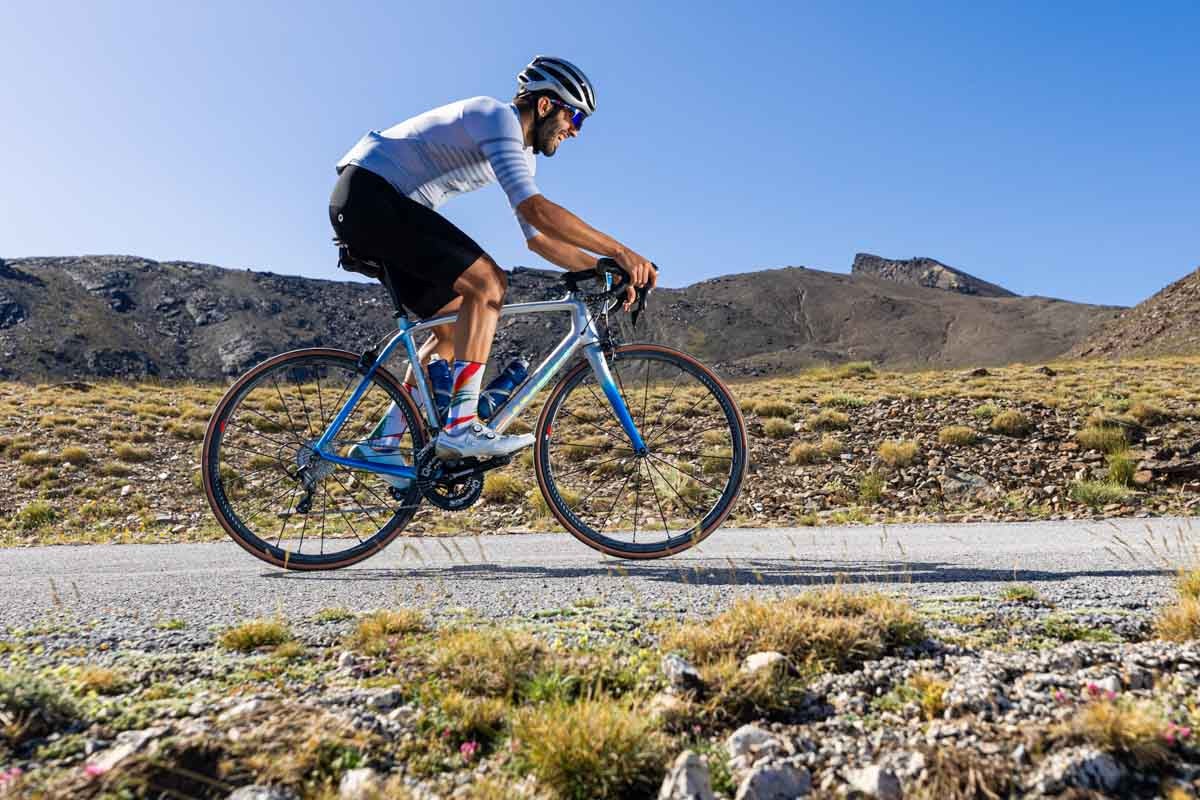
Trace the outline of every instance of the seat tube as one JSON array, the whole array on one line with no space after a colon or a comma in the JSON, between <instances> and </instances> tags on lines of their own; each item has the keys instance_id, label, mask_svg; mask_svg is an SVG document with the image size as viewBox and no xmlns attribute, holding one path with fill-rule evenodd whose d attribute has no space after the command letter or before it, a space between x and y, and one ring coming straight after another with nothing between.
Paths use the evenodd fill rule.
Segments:
<instances>
[{"instance_id":1,"label":"seat tube","mask_svg":"<svg viewBox=\"0 0 1200 800\"><path fill-rule=\"evenodd\" d=\"M417 384L420 411L425 414L427 424L433 429L439 427L439 421L436 416L436 404L424 365L420 362L419 350L413 336L407 333L411 325L405 317L399 317L397 321L400 331L406 334L403 340L404 347Z\"/></svg>"},{"instance_id":2,"label":"seat tube","mask_svg":"<svg viewBox=\"0 0 1200 800\"><path fill-rule=\"evenodd\" d=\"M631 441L634 451L640 455L646 451L645 445L610 369L600 344L593 344L585 347L585 355L606 397L612 406L624 431Z\"/></svg>"}]
</instances>

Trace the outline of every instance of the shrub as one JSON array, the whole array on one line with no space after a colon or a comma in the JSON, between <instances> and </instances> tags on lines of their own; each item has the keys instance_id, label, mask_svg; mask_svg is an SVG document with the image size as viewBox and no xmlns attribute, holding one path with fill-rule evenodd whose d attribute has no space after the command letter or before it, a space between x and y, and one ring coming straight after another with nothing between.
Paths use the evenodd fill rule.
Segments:
<instances>
[{"instance_id":1,"label":"shrub","mask_svg":"<svg viewBox=\"0 0 1200 800\"><path fill-rule=\"evenodd\" d=\"M185 423L173 422L168 425L168 430L177 438L185 440L199 441L203 439L206 429L206 425L197 423Z\"/></svg>"},{"instance_id":2,"label":"shrub","mask_svg":"<svg viewBox=\"0 0 1200 800\"><path fill-rule=\"evenodd\" d=\"M823 436L819 446L822 455L830 459L838 457L843 452L844 447L840 439L835 436Z\"/></svg>"},{"instance_id":3,"label":"shrub","mask_svg":"<svg viewBox=\"0 0 1200 800\"><path fill-rule=\"evenodd\" d=\"M109 462L102 465L98 470L101 475L109 477L123 477L132 474L132 469L120 463L114 462Z\"/></svg>"},{"instance_id":4,"label":"shrub","mask_svg":"<svg viewBox=\"0 0 1200 800\"><path fill-rule=\"evenodd\" d=\"M943 445L962 446L967 446L975 444L978 438L976 433L972 428L965 426L947 426L940 429L938 436L939 443Z\"/></svg>"},{"instance_id":5,"label":"shrub","mask_svg":"<svg viewBox=\"0 0 1200 800\"><path fill-rule=\"evenodd\" d=\"M844 408L859 408L864 406L868 403L864 399L844 393L824 395L818 400L818 404L823 407Z\"/></svg>"},{"instance_id":6,"label":"shrub","mask_svg":"<svg viewBox=\"0 0 1200 800\"><path fill-rule=\"evenodd\" d=\"M507 473L490 472L485 475L483 490L483 496L488 500L499 503L514 503L520 501L528 490L527 484L517 477Z\"/></svg>"},{"instance_id":7,"label":"shrub","mask_svg":"<svg viewBox=\"0 0 1200 800\"><path fill-rule=\"evenodd\" d=\"M783 419L773 417L766 419L763 425L764 434L769 438L774 439L782 439L790 437L794 432L792 424Z\"/></svg>"},{"instance_id":8,"label":"shrub","mask_svg":"<svg viewBox=\"0 0 1200 800\"><path fill-rule=\"evenodd\" d=\"M978 406L972 411L972 416L979 420L984 421L990 420L1000 413L999 407L991 403L986 403Z\"/></svg>"},{"instance_id":9,"label":"shrub","mask_svg":"<svg viewBox=\"0 0 1200 800\"><path fill-rule=\"evenodd\" d=\"M884 442L879 449L879 457L883 462L892 467L902 467L907 466L913 462L919 449L916 442L899 440Z\"/></svg>"},{"instance_id":10,"label":"shrub","mask_svg":"<svg viewBox=\"0 0 1200 800\"><path fill-rule=\"evenodd\" d=\"M842 430L849 428L850 424L849 416L842 412L829 409L820 411L817 415L810 418L809 423L810 428L815 431Z\"/></svg>"},{"instance_id":11,"label":"shrub","mask_svg":"<svg viewBox=\"0 0 1200 800\"><path fill-rule=\"evenodd\" d=\"M1026 584L1020 584L1005 587L1001 593L1001 599L1012 602L1033 603L1040 601L1039 596L1035 588Z\"/></svg>"},{"instance_id":12,"label":"shrub","mask_svg":"<svg viewBox=\"0 0 1200 800\"><path fill-rule=\"evenodd\" d=\"M1136 464L1127 451L1123 450L1111 453L1107 456L1108 470L1108 481L1116 485L1127 486L1131 483L1136 470Z\"/></svg>"},{"instance_id":13,"label":"shrub","mask_svg":"<svg viewBox=\"0 0 1200 800\"><path fill-rule=\"evenodd\" d=\"M57 462L56 457L47 450L38 450L23 453L20 457L19 462L27 466L46 466Z\"/></svg>"},{"instance_id":14,"label":"shrub","mask_svg":"<svg viewBox=\"0 0 1200 800\"><path fill-rule=\"evenodd\" d=\"M1128 488L1117 484L1100 481L1075 481L1070 488L1070 497L1076 501L1095 508L1122 502L1128 498L1132 493Z\"/></svg>"},{"instance_id":15,"label":"shrub","mask_svg":"<svg viewBox=\"0 0 1200 800\"><path fill-rule=\"evenodd\" d=\"M522 710L513 723L513 737L519 744L515 758L556 796L564 798L620 798L653 796L660 784L670 752L667 738L656 729L652 715L633 702L600 696L573 703L549 703Z\"/></svg>"},{"instance_id":16,"label":"shrub","mask_svg":"<svg viewBox=\"0 0 1200 800\"><path fill-rule=\"evenodd\" d=\"M859 483L858 494L859 501L865 504L878 502L881 498L885 484L884 476L880 472L873 471L864 475Z\"/></svg>"},{"instance_id":17,"label":"shrub","mask_svg":"<svg viewBox=\"0 0 1200 800\"><path fill-rule=\"evenodd\" d=\"M717 430L706 430L701 435L701 439L704 444L709 445L728 445L730 442L730 436L728 432Z\"/></svg>"},{"instance_id":18,"label":"shrub","mask_svg":"<svg viewBox=\"0 0 1200 800\"><path fill-rule=\"evenodd\" d=\"M708 621L681 625L667 630L663 637L663 649L681 651L698 664L712 664L728 657L742 658L754 652L773 650L783 653L798 667L849 669L901 647L918 643L926 638L924 627L908 602L877 593L857 593L838 588L811 590L791 597L767 600L749 598L736 601L730 609Z\"/></svg>"},{"instance_id":19,"label":"shrub","mask_svg":"<svg viewBox=\"0 0 1200 800\"><path fill-rule=\"evenodd\" d=\"M710 449L703 452L701 458L701 469L703 473L716 475L727 474L731 468L732 450L725 448L719 449ZM775 421L770 419L768 422Z\"/></svg>"},{"instance_id":20,"label":"shrub","mask_svg":"<svg viewBox=\"0 0 1200 800\"><path fill-rule=\"evenodd\" d=\"M77 706L61 688L35 676L19 672L0 671L0 743L16 746L26 741L44 736L67 727L79 720L81 715Z\"/></svg>"},{"instance_id":21,"label":"shrub","mask_svg":"<svg viewBox=\"0 0 1200 800\"><path fill-rule=\"evenodd\" d=\"M1117 427L1107 427L1089 426L1082 429L1076 434L1076 438L1080 445L1086 449L1095 450L1106 453L1118 451L1126 448L1128 444L1123 428Z\"/></svg>"},{"instance_id":22,"label":"shrub","mask_svg":"<svg viewBox=\"0 0 1200 800\"><path fill-rule=\"evenodd\" d=\"M134 463L146 462L153 458L153 454L151 450L126 444L121 444L114 449L114 453L118 459L125 462Z\"/></svg>"},{"instance_id":23,"label":"shrub","mask_svg":"<svg viewBox=\"0 0 1200 800\"><path fill-rule=\"evenodd\" d=\"M798 442L791 447L788 453L787 462L793 465L806 465L815 463L821 460L823 456L820 448L816 445L804 442Z\"/></svg>"},{"instance_id":24,"label":"shrub","mask_svg":"<svg viewBox=\"0 0 1200 800\"><path fill-rule=\"evenodd\" d=\"M1087 703L1078 711L1067 727L1070 733L1104 751L1120 755L1139 769L1153 769L1164 765L1171 759L1171 751L1163 737L1167 721L1159 710L1146 701L1134 701L1123 698L1115 700L1098 700Z\"/></svg>"},{"instance_id":25,"label":"shrub","mask_svg":"<svg viewBox=\"0 0 1200 800\"><path fill-rule=\"evenodd\" d=\"M734 725L740 722L787 714L803 701L808 686L805 677L795 674L786 661L749 673L743 670L740 659L730 656L701 668L700 672L706 691L699 714L719 724Z\"/></svg>"},{"instance_id":26,"label":"shrub","mask_svg":"<svg viewBox=\"0 0 1200 800\"><path fill-rule=\"evenodd\" d=\"M60 462L68 462L75 465L81 465L91 462L91 457L87 450L81 447L75 446L71 446L63 449L59 457Z\"/></svg>"},{"instance_id":27,"label":"shrub","mask_svg":"<svg viewBox=\"0 0 1200 800\"><path fill-rule=\"evenodd\" d=\"M1026 435L1033 430L1033 422L1025 415L1015 410L1007 410L993 416L989 425L989 430L1000 434L1018 437Z\"/></svg>"},{"instance_id":28,"label":"shrub","mask_svg":"<svg viewBox=\"0 0 1200 800\"><path fill-rule=\"evenodd\" d=\"M52 523L57 518L57 512L54 506L44 500L35 500L24 506L16 515L16 521L19 528L27 530L33 530L41 528Z\"/></svg>"},{"instance_id":29,"label":"shrub","mask_svg":"<svg viewBox=\"0 0 1200 800\"><path fill-rule=\"evenodd\" d=\"M1200 639L1200 599L1193 597L1181 597L1178 601L1162 610L1155 621L1154 630L1157 637L1168 641L1185 642Z\"/></svg>"},{"instance_id":30,"label":"shrub","mask_svg":"<svg viewBox=\"0 0 1200 800\"><path fill-rule=\"evenodd\" d=\"M764 417L781 418L785 419L791 415L794 411L794 407L786 403L771 401L764 401L758 403L755 407L756 412L759 416Z\"/></svg>"},{"instance_id":31,"label":"shrub","mask_svg":"<svg viewBox=\"0 0 1200 800\"><path fill-rule=\"evenodd\" d=\"M1160 407L1147 402L1136 402L1127 411L1127 415L1143 426L1151 426L1163 423L1170 419L1170 415Z\"/></svg>"},{"instance_id":32,"label":"shrub","mask_svg":"<svg viewBox=\"0 0 1200 800\"><path fill-rule=\"evenodd\" d=\"M520 687L533 677L546 656L545 648L537 639L525 632L492 627L477 629L460 628L442 631L430 657L430 667L452 687L467 694L515 699Z\"/></svg>"},{"instance_id":33,"label":"shrub","mask_svg":"<svg viewBox=\"0 0 1200 800\"><path fill-rule=\"evenodd\" d=\"M94 692L101 695L115 695L124 693L130 688L132 683L129 677L119 670L95 665L85 665L78 670L74 678L75 689L81 693Z\"/></svg>"},{"instance_id":34,"label":"shrub","mask_svg":"<svg viewBox=\"0 0 1200 800\"><path fill-rule=\"evenodd\" d=\"M218 638L218 643L222 648L239 652L250 652L260 648L277 646L291 640L293 636L288 628L282 621L275 619L258 619L225 630Z\"/></svg>"},{"instance_id":35,"label":"shrub","mask_svg":"<svg viewBox=\"0 0 1200 800\"><path fill-rule=\"evenodd\" d=\"M424 615L412 610L405 609L399 611L379 610L363 616L347 640L348 647L368 655L379 655L390 651L396 639L403 636L427 631L429 627Z\"/></svg>"}]
</instances>

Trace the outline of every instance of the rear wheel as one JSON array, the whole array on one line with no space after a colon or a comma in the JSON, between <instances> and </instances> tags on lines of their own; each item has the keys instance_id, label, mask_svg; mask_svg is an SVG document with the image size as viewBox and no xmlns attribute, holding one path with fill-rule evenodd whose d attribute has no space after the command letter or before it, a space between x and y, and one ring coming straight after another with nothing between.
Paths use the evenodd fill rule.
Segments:
<instances>
[{"instance_id":1,"label":"rear wheel","mask_svg":"<svg viewBox=\"0 0 1200 800\"><path fill-rule=\"evenodd\" d=\"M357 355L346 351L316 348L289 352L265 361L241 377L224 395L206 430L202 454L203 489L215 516L232 539L261 560L290 569L311 570L337 569L360 561L385 547L413 518L421 499L415 480L397 489L381 474L347 468L321 458L313 446L361 380ZM342 457L359 445L354 457L374 458L380 448L396 446L408 465L427 439L414 402L391 374L379 368L329 448ZM380 423L393 402L407 429L399 436Z\"/></svg>"},{"instance_id":2,"label":"rear wheel","mask_svg":"<svg viewBox=\"0 0 1200 800\"><path fill-rule=\"evenodd\" d=\"M738 495L747 467L747 443L743 418L728 388L705 366L684 353L657 345L629 345L618 348L609 360L610 369L648 451L640 456L633 448L587 362L580 363L555 386L537 424L534 455L537 480L551 512L566 529L586 544L609 554L629 558L658 558L690 548L713 532L729 514Z\"/></svg>"}]
</instances>

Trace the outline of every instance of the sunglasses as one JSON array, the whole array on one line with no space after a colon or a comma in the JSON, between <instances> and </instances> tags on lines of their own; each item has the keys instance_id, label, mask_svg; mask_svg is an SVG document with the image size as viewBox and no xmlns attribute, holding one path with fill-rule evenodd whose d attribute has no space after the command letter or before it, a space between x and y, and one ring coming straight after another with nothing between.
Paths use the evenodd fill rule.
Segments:
<instances>
[{"instance_id":1,"label":"sunglasses","mask_svg":"<svg viewBox=\"0 0 1200 800\"><path fill-rule=\"evenodd\" d=\"M581 129L584 121L588 115L584 112L579 110L568 104L553 98L547 98L553 106L567 110L571 115L571 123L577 132Z\"/></svg>"}]
</instances>

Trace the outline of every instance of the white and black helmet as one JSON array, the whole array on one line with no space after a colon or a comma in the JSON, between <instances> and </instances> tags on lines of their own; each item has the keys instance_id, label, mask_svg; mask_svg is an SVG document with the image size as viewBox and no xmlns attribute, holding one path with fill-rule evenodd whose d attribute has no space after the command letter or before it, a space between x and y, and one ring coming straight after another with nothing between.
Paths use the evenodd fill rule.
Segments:
<instances>
[{"instance_id":1,"label":"white and black helmet","mask_svg":"<svg viewBox=\"0 0 1200 800\"><path fill-rule=\"evenodd\" d=\"M584 73L576 66L561 58L538 55L517 76L519 94L546 91L553 93L563 102L589 115L595 112L595 101L593 85Z\"/></svg>"}]
</instances>

